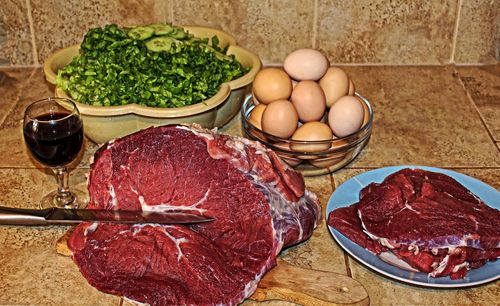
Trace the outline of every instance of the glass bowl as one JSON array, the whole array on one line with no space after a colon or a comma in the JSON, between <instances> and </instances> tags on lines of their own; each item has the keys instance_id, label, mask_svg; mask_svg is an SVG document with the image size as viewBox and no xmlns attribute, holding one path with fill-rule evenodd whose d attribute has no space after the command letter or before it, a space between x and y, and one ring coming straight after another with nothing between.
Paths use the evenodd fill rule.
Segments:
<instances>
[{"instance_id":1,"label":"glass bowl","mask_svg":"<svg viewBox=\"0 0 500 306\"><path fill-rule=\"evenodd\" d=\"M245 133L248 138L258 141L270 148L286 163L290 166L299 171L305 176L314 176L330 173L342 168L355 159L368 142L372 132L373 116L373 111L369 101L357 93L354 95L364 104L366 113L362 127L356 132L345 137L322 141L300 141L282 138L268 134L250 123L249 118L251 112L255 106L252 95L246 95L241 111L243 128Z\"/></svg>"}]
</instances>

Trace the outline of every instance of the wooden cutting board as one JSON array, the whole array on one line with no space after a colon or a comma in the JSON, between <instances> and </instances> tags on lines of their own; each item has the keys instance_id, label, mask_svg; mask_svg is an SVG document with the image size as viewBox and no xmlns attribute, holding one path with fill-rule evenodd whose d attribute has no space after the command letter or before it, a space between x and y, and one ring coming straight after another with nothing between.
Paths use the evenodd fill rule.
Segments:
<instances>
[{"instance_id":1,"label":"wooden cutting board","mask_svg":"<svg viewBox=\"0 0 500 306\"><path fill-rule=\"evenodd\" d=\"M267 272L263 279L260 281L257 289L250 299L257 301L276 300L291 302L302 305L312 306L335 305L369 305L370 300L366 289L357 281L350 277L336 273L302 268L290 264L282 260L278 259L278 266ZM72 230L69 230L66 234L59 239L56 244L56 253L70 257L71 253L67 246L67 242Z\"/></svg>"}]
</instances>

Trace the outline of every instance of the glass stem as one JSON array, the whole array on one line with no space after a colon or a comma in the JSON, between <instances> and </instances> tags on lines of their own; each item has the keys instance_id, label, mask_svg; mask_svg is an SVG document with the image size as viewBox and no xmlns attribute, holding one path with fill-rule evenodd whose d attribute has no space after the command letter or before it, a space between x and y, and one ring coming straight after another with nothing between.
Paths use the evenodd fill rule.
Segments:
<instances>
[{"instance_id":1,"label":"glass stem","mask_svg":"<svg viewBox=\"0 0 500 306\"><path fill-rule=\"evenodd\" d=\"M63 207L71 204L74 200L74 196L69 190L68 183L68 179L69 175L66 167L57 167L53 169L54 173L56 177L56 179L58 186L57 194L54 200L54 204L59 207Z\"/></svg>"}]
</instances>

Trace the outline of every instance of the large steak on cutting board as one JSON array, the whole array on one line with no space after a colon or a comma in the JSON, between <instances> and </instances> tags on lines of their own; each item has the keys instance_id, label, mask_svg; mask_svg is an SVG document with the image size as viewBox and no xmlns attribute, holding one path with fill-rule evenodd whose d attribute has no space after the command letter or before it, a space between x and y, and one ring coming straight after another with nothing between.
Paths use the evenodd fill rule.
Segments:
<instances>
[{"instance_id":1,"label":"large steak on cutting board","mask_svg":"<svg viewBox=\"0 0 500 306\"><path fill-rule=\"evenodd\" d=\"M193 126L166 126L147 129L106 144L96 152L89 177L88 187L90 199L89 209L117 209L153 211L183 210L214 217L214 222L187 226L177 225L122 225L83 223L77 227L68 242L74 260L89 283L102 291L153 305L190 304L236 304L252 294L263 275L276 264L276 256L284 247L298 243L310 237L320 215L317 198L305 188L302 176L282 163L274 153L257 143L241 138L221 135Z\"/></svg>"}]
</instances>

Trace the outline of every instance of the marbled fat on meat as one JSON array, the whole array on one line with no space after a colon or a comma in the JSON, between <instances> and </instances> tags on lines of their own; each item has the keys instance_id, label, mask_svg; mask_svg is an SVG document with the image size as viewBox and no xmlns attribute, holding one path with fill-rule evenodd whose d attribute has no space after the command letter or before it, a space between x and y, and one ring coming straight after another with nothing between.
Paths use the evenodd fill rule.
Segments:
<instances>
[{"instance_id":1,"label":"marbled fat on meat","mask_svg":"<svg viewBox=\"0 0 500 306\"><path fill-rule=\"evenodd\" d=\"M482 266L489 260L495 260L500 257L500 211L488 206L453 178L443 174L417 169L406 168L391 174L380 184L373 183L360 190L360 201L350 206L337 209L329 214L328 224L341 232L348 238L376 254L386 251L390 251L413 267L434 277L449 276L454 279L464 277L468 270Z\"/></svg>"},{"instance_id":2,"label":"marbled fat on meat","mask_svg":"<svg viewBox=\"0 0 500 306\"><path fill-rule=\"evenodd\" d=\"M74 260L89 283L102 291L123 296L136 301L153 305L172 305L185 304L208 305L222 304L235 305L253 293L261 277L276 264L276 257L283 247L298 243L310 237L320 215L318 202L314 194L305 189L302 177L282 164L271 151L256 143L240 138L220 135L192 126L167 126L147 129L106 144L96 152L89 179L90 208L161 211L181 210L214 217L214 222L187 226L177 225L122 225L85 223L78 226L68 242Z\"/></svg>"}]
</instances>

